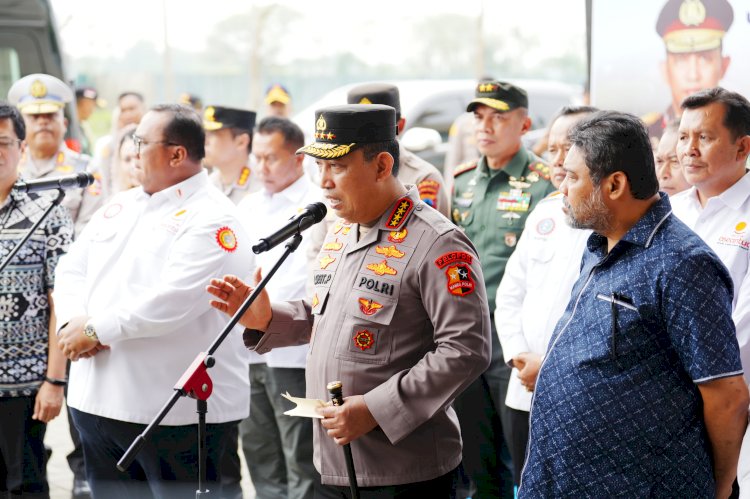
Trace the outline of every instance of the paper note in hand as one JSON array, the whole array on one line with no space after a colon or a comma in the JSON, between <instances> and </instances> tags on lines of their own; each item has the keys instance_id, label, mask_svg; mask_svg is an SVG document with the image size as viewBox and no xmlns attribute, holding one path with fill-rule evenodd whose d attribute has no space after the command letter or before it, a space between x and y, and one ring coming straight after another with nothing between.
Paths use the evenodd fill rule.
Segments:
<instances>
[{"instance_id":1,"label":"paper note in hand","mask_svg":"<svg viewBox=\"0 0 750 499\"><path fill-rule=\"evenodd\" d=\"M288 392L281 395L286 399L296 404L294 408L283 413L290 416L318 418L324 417L317 413L316 408L327 405L324 401L317 399L309 399L298 397L292 397Z\"/></svg>"}]
</instances>

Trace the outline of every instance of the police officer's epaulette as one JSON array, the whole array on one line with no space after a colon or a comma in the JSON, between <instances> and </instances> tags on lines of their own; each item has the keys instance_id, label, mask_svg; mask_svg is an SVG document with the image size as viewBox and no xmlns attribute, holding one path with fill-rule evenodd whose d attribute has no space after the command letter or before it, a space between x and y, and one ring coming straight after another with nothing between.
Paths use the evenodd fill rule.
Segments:
<instances>
[{"instance_id":1,"label":"police officer's epaulette","mask_svg":"<svg viewBox=\"0 0 750 499\"><path fill-rule=\"evenodd\" d=\"M453 172L453 176L456 177L464 173L472 170L476 168L478 164L477 161L471 161L462 164L456 167Z\"/></svg>"},{"instance_id":2,"label":"police officer's epaulette","mask_svg":"<svg viewBox=\"0 0 750 499\"><path fill-rule=\"evenodd\" d=\"M532 172L538 173L539 177L545 180L550 180L550 171L549 166L542 162L534 162L528 165L528 169Z\"/></svg>"},{"instance_id":3,"label":"police officer's epaulette","mask_svg":"<svg viewBox=\"0 0 750 499\"><path fill-rule=\"evenodd\" d=\"M654 124L661 119L662 115L661 113L657 112L651 112L641 116L641 121L648 127Z\"/></svg>"}]
</instances>

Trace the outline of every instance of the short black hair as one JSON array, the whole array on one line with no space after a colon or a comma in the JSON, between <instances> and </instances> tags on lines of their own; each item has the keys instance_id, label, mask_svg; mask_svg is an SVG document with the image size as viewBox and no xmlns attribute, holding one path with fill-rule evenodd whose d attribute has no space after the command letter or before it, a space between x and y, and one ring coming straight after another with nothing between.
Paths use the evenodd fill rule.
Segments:
<instances>
[{"instance_id":1,"label":"short black hair","mask_svg":"<svg viewBox=\"0 0 750 499\"><path fill-rule=\"evenodd\" d=\"M256 133L260 134L269 135L277 132L283 137L285 146L293 151L296 151L304 146L304 134L300 127L290 120L285 118L270 116L261 120L256 129Z\"/></svg>"},{"instance_id":2,"label":"short black hair","mask_svg":"<svg viewBox=\"0 0 750 499\"><path fill-rule=\"evenodd\" d=\"M190 106L182 104L161 104L151 108L151 111L171 114L171 118L167 123L163 131L164 137L164 141L183 146L187 151L188 157L194 161L199 162L205 157L205 133L201 119L195 109Z\"/></svg>"},{"instance_id":3,"label":"short black hair","mask_svg":"<svg viewBox=\"0 0 750 499\"><path fill-rule=\"evenodd\" d=\"M134 91L125 91L120 94L117 99L119 103L123 98L130 96L132 96L139 100L142 103L146 102L142 94Z\"/></svg>"},{"instance_id":4,"label":"short black hair","mask_svg":"<svg viewBox=\"0 0 750 499\"><path fill-rule=\"evenodd\" d=\"M375 156L381 152L387 152L394 158L394 164L392 170L392 174L394 177L398 177L400 154L399 143L395 138L394 140L361 144L360 148L362 149L365 161L371 161Z\"/></svg>"},{"instance_id":5,"label":"short black hair","mask_svg":"<svg viewBox=\"0 0 750 499\"><path fill-rule=\"evenodd\" d=\"M16 106L14 106L5 101L0 101L0 119L8 119L12 122L15 134L19 140L25 140L26 133L26 129L24 120Z\"/></svg>"},{"instance_id":6,"label":"short black hair","mask_svg":"<svg viewBox=\"0 0 750 499\"><path fill-rule=\"evenodd\" d=\"M570 142L581 150L593 183L597 186L606 176L621 170L628 179L632 195L637 199L647 199L656 194L659 188L656 172L652 147L646 127L639 118L631 114L613 111L598 111L579 122L570 130Z\"/></svg>"},{"instance_id":7,"label":"short black hair","mask_svg":"<svg viewBox=\"0 0 750 499\"><path fill-rule=\"evenodd\" d=\"M682 110L701 108L716 102L722 103L725 110L725 114L723 124L730 132L733 140L750 134L750 103L745 97L738 93L727 90L721 87L714 87L714 88L702 90L687 97L682 101L681 106Z\"/></svg>"}]
</instances>

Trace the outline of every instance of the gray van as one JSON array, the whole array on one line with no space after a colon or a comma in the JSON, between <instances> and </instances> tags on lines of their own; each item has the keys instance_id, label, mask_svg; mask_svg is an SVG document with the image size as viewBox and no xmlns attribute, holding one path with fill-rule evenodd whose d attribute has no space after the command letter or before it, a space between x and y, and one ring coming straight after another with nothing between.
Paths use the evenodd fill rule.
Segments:
<instances>
[{"instance_id":1,"label":"gray van","mask_svg":"<svg viewBox=\"0 0 750 499\"><path fill-rule=\"evenodd\" d=\"M71 83L65 70L61 46L57 31L57 26L49 0L0 0L0 99L5 100L9 89L15 81L24 76L35 73L45 73L56 77L63 81ZM74 150L81 136L81 132L77 119L75 105L66 105L65 114L69 122L66 141Z\"/></svg>"}]
</instances>

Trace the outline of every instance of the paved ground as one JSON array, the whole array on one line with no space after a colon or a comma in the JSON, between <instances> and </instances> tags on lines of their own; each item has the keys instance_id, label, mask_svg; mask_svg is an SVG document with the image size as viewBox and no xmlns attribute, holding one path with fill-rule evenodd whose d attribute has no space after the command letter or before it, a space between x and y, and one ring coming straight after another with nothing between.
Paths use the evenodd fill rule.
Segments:
<instances>
[{"instance_id":1,"label":"paved ground","mask_svg":"<svg viewBox=\"0 0 750 499\"><path fill-rule=\"evenodd\" d=\"M53 451L47 470L51 493L51 499L70 499L73 479L73 475L68 466L65 456L72 450L73 446L70 439L67 419L64 408L63 413L48 424L45 441L47 445L51 447ZM247 473L247 469L240 451L242 462L242 486L245 499L255 499L254 489Z\"/></svg>"}]
</instances>

